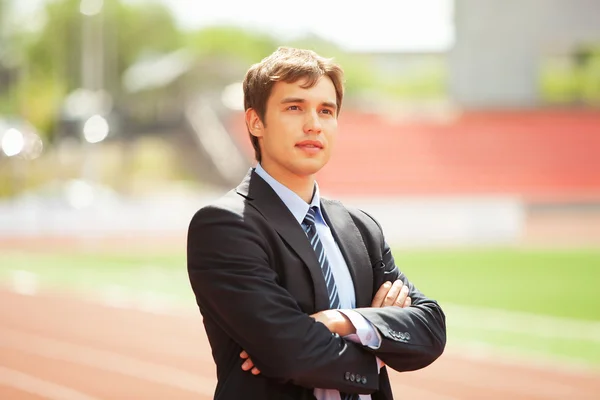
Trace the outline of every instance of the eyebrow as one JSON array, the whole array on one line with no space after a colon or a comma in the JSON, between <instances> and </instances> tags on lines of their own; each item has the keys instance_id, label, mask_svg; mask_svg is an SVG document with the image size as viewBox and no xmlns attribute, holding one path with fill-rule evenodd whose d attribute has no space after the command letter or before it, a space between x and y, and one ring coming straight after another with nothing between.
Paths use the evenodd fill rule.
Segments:
<instances>
[{"instance_id":1,"label":"eyebrow","mask_svg":"<svg viewBox=\"0 0 600 400\"><path fill-rule=\"evenodd\" d=\"M280 104L297 103L306 103L306 100L302 98L290 97L281 100ZM337 110L337 104L333 102L327 101L321 103L321 105L327 107Z\"/></svg>"}]
</instances>

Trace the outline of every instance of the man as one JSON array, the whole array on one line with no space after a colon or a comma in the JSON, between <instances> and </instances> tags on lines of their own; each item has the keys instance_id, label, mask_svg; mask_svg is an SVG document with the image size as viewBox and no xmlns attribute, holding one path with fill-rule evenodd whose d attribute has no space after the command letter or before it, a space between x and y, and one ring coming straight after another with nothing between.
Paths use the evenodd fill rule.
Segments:
<instances>
[{"instance_id":1,"label":"man","mask_svg":"<svg viewBox=\"0 0 600 400\"><path fill-rule=\"evenodd\" d=\"M191 221L188 236L188 272L216 363L218 381L215 400L251 399L386 400L393 399L386 366L401 372L429 366L443 351L446 339L444 314L436 302L425 297L397 268L379 225L365 212L344 207L340 202L322 199L314 176L328 162L337 137L337 120L343 97L343 72L338 65L307 50L281 48L248 70L244 83L245 118L258 163L238 187L214 203L199 210Z\"/></svg>"}]
</instances>

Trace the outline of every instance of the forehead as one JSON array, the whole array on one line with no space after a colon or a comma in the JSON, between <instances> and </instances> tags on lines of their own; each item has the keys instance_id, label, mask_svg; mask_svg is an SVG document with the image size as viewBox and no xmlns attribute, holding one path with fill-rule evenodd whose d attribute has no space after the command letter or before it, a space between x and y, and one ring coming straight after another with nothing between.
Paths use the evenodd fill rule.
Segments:
<instances>
[{"instance_id":1,"label":"forehead","mask_svg":"<svg viewBox=\"0 0 600 400\"><path fill-rule=\"evenodd\" d=\"M295 97L303 99L307 101L330 102L336 103L336 94L335 87L331 79L326 76L321 76L318 80L312 87L302 87L306 82L305 78L300 79L297 81L290 83L279 81L275 83L272 89L270 100L277 101L290 97Z\"/></svg>"}]
</instances>

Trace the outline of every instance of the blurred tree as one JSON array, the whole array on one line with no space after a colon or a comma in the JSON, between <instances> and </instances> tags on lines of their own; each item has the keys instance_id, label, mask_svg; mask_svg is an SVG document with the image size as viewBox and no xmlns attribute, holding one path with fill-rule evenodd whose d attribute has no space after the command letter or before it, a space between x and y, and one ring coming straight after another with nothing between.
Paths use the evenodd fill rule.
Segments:
<instances>
[{"instance_id":1,"label":"blurred tree","mask_svg":"<svg viewBox=\"0 0 600 400\"><path fill-rule=\"evenodd\" d=\"M271 53L277 46L277 41L269 35L254 31L246 30L242 28L230 26L217 26L204 28L188 34L187 43L188 47L196 54L203 57L230 57L243 64L254 63L259 61Z\"/></svg>"},{"instance_id":2,"label":"blurred tree","mask_svg":"<svg viewBox=\"0 0 600 400\"><path fill-rule=\"evenodd\" d=\"M600 45L588 45L582 46L575 52L574 57L576 61L576 65L578 76L578 83L582 102L587 105L594 106L600 106Z\"/></svg>"},{"instance_id":3,"label":"blurred tree","mask_svg":"<svg viewBox=\"0 0 600 400\"><path fill-rule=\"evenodd\" d=\"M539 87L542 99L549 104L566 105L577 105L589 107L600 107L600 44L596 43L581 44L571 51L558 55L549 55L541 59Z\"/></svg>"},{"instance_id":4,"label":"blurred tree","mask_svg":"<svg viewBox=\"0 0 600 400\"><path fill-rule=\"evenodd\" d=\"M152 2L146 2L139 4L123 4L116 0L111 0L108 5L107 12L111 17L111 21L107 25L114 35L116 30L116 40L113 45L116 52L118 77L120 77L125 69L141 58L155 54L167 53L181 48L184 43L184 36L178 29L171 13L164 5Z\"/></svg>"},{"instance_id":5,"label":"blurred tree","mask_svg":"<svg viewBox=\"0 0 600 400\"><path fill-rule=\"evenodd\" d=\"M375 72L370 62L364 58L354 56L342 50L339 46L316 35L309 35L290 41L289 46L310 49L328 58L333 58L343 67L345 75L345 88L346 92L349 96L358 95L362 92L371 90L376 85L374 80Z\"/></svg>"},{"instance_id":6,"label":"blurred tree","mask_svg":"<svg viewBox=\"0 0 600 400\"><path fill-rule=\"evenodd\" d=\"M6 0L0 0L0 116L5 115L14 114L16 109L14 99L16 91L14 82L15 83L18 71L16 67L17 57L15 53L15 44L12 38L9 21L11 16L8 1Z\"/></svg>"},{"instance_id":7,"label":"blurred tree","mask_svg":"<svg viewBox=\"0 0 600 400\"><path fill-rule=\"evenodd\" d=\"M358 94L362 91L370 89L376 85L376 81L372 79L375 74L370 63L363 58L357 58L342 50L339 46L316 35L310 35L289 40L282 40L258 31L229 26L216 26L201 29L189 35L187 43L194 53L204 58L210 58L222 64L234 65L234 71L237 75L237 79L241 79L250 64L258 62L273 52L278 46L286 46L310 49L326 57L332 57L344 67L346 79L346 90L349 95Z\"/></svg>"},{"instance_id":8,"label":"blurred tree","mask_svg":"<svg viewBox=\"0 0 600 400\"><path fill-rule=\"evenodd\" d=\"M80 13L80 0L57 0L45 4L45 23L41 30L33 32L22 31L18 37L23 47L22 73L18 82L18 99L17 112L25 116L47 137L52 135L52 129L64 96L82 86L82 25L87 17ZM182 37L169 10L157 3L125 4L118 0L105 0L102 12L103 24L102 34L103 52L106 56L102 61L104 65L104 88L118 101L123 71L137 59L147 54L174 50L182 45Z\"/></svg>"}]
</instances>

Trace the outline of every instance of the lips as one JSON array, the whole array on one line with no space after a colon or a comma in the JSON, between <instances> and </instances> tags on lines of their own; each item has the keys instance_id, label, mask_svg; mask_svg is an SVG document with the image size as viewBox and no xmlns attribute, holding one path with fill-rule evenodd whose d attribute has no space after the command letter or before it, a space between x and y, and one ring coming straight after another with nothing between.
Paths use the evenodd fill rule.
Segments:
<instances>
[{"instance_id":1,"label":"lips","mask_svg":"<svg viewBox=\"0 0 600 400\"><path fill-rule=\"evenodd\" d=\"M308 148L322 149L323 148L323 144L320 142L318 141L306 140L296 144L297 147Z\"/></svg>"}]
</instances>

